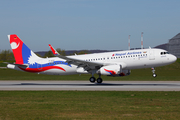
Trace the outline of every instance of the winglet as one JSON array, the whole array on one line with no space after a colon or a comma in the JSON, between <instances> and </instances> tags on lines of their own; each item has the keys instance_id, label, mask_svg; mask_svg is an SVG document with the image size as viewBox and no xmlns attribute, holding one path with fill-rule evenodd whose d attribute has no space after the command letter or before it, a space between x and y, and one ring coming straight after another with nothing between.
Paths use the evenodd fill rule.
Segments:
<instances>
[{"instance_id":1,"label":"winglet","mask_svg":"<svg viewBox=\"0 0 180 120\"><path fill-rule=\"evenodd\" d=\"M49 46L54 55L60 55L51 45L50 43Z\"/></svg>"}]
</instances>

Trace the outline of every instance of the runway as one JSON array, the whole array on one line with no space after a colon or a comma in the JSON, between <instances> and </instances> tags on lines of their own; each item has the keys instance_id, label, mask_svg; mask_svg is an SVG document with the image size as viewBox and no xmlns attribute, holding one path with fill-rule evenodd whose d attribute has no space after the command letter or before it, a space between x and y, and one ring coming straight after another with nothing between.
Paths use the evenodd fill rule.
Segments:
<instances>
[{"instance_id":1,"label":"runway","mask_svg":"<svg viewBox=\"0 0 180 120\"><path fill-rule=\"evenodd\" d=\"M15 90L26 91L33 90L37 91L54 90L60 90L87 91L180 91L180 81L104 81L103 83L99 84L95 83L91 83L88 81L24 81L11 81L7 80L9 81L0 81L0 90Z\"/></svg>"}]
</instances>

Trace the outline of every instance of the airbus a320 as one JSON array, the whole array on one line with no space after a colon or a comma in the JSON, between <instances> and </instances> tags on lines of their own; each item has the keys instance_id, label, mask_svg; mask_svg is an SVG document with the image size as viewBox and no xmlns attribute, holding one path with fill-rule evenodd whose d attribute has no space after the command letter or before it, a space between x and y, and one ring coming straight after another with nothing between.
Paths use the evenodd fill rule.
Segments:
<instances>
[{"instance_id":1,"label":"airbus a320","mask_svg":"<svg viewBox=\"0 0 180 120\"><path fill-rule=\"evenodd\" d=\"M86 74L90 74L92 75L89 79L90 82L95 83L93 82L102 83L103 79L102 80L101 75L113 76L120 77L130 75L132 69L148 68L152 68L153 76L154 77L156 77L155 71L155 67L167 65L172 63L176 61L177 59L175 55L169 54L166 50L160 49L151 48L147 49L142 49L122 51L114 51L112 52L98 53L81 55L63 56L58 53L51 45L49 45L52 51L56 57L46 58L42 58L37 56L32 50L27 47L24 43L17 35L13 34L12 35L8 35L8 37L14 56L16 62L12 64L12 63L7 64L7 68L23 71L36 73L40 74L59 75L81 74L85 73ZM94 74L98 74L100 76L96 79L94 76Z\"/></svg>"}]
</instances>

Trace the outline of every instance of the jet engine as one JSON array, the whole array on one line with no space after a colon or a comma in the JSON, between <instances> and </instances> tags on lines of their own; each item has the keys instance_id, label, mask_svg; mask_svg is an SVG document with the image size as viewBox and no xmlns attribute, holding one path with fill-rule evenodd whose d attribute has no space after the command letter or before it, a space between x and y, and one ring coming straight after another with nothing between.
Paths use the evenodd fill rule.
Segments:
<instances>
[{"instance_id":1,"label":"jet engine","mask_svg":"<svg viewBox=\"0 0 180 120\"><path fill-rule=\"evenodd\" d=\"M112 76L125 76L130 75L130 70L122 70L122 66L120 65L109 65L107 66L101 67L97 72L98 74Z\"/></svg>"},{"instance_id":2,"label":"jet engine","mask_svg":"<svg viewBox=\"0 0 180 120\"><path fill-rule=\"evenodd\" d=\"M123 71L119 74L113 75L108 75L111 76L116 77L127 76L131 74L131 70L127 70L129 69L125 70L121 70Z\"/></svg>"}]
</instances>

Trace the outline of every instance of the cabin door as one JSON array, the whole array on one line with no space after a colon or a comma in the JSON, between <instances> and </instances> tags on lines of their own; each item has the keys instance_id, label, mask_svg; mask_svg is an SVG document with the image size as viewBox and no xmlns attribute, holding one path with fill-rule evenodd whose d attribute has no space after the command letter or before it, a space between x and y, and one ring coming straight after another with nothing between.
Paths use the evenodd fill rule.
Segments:
<instances>
[{"instance_id":1,"label":"cabin door","mask_svg":"<svg viewBox=\"0 0 180 120\"><path fill-rule=\"evenodd\" d=\"M154 50L150 49L149 50L149 60L155 60Z\"/></svg>"}]
</instances>

